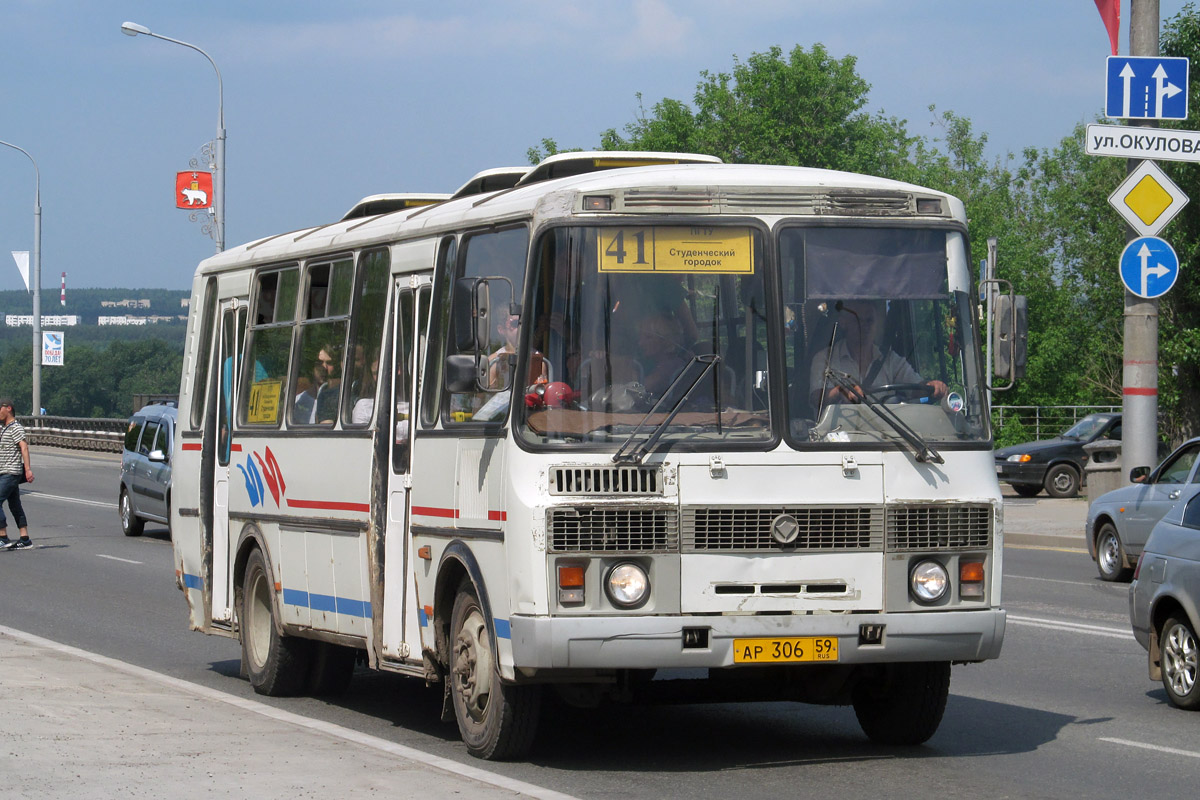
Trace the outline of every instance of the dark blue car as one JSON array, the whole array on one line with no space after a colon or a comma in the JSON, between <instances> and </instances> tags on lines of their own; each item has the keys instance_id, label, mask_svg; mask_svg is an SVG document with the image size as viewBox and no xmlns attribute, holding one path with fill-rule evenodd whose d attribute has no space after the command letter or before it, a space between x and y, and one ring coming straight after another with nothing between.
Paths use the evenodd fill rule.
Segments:
<instances>
[{"instance_id":1,"label":"dark blue car","mask_svg":"<svg viewBox=\"0 0 1200 800\"><path fill-rule=\"evenodd\" d=\"M1062 434L1051 439L1020 444L997 449L994 453L998 480L1011 484L1016 492L1023 497L1033 497L1044 489L1050 497L1069 498L1077 495L1083 482L1084 467L1088 458L1083 446L1098 439L1121 440L1121 413L1093 413L1082 419Z\"/></svg>"}]
</instances>

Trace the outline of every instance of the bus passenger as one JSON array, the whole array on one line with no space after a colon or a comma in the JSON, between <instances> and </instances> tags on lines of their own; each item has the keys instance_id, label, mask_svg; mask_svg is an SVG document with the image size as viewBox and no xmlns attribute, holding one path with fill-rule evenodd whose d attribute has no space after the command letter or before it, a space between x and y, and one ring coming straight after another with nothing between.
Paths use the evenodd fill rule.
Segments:
<instances>
[{"instance_id":1,"label":"bus passenger","mask_svg":"<svg viewBox=\"0 0 1200 800\"><path fill-rule=\"evenodd\" d=\"M682 371L692 357L692 353L681 344L683 329L678 319L662 312L641 318L638 322L638 359L644 371L643 385L654 396L661 396Z\"/></svg>"},{"instance_id":2,"label":"bus passenger","mask_svg":"<svg viewBox=\"0 0 1200 800\"><path fill-rule=\"evenodd\" d=\"M339 345L330 342L322 346L318 354L318 366L322 372L324 381L318 393L316 404L316 422L323 424L331 424L336 420L340 390L341 376L341 349Z\"/></svg>"},{"instance_id":3,"label":"bus passenger","mask_svg":"<svg viewBox=\"0 0 1200 800\"><path fill-rule=\"evenodd\" d=\"M494 389L505 388L505 376L509 369L509 357L515 355L520 331L520 317L516 315L502 315L496 329L504 344L489 356L489 388ZM538 382L549 380L548 369L542 354L535 350L531 355L530 369L525 385L531 385Z\"/></svg>"},{"instance_id":4,"label":"bus passenger","mask_svg":"<svg viewBox=\"0 0 1200 800\"><path fill-rule=\"evenodd\" d=\"M846 313L839 325L841 335L831 348L818 344L818 349L812 360L810 374L811 400L814 408L831 403L858 403L864 388L901 384L924 384L930 387L932 399L939 400L947 394L948 388L941 380L925 380L902 356L889 349L885 355L876 343L879 324L885 314L883 301L848 301L841 307ZM853 393L825 377L826 366L850 376L856 389Z\"/></svg>"}]
</instances>

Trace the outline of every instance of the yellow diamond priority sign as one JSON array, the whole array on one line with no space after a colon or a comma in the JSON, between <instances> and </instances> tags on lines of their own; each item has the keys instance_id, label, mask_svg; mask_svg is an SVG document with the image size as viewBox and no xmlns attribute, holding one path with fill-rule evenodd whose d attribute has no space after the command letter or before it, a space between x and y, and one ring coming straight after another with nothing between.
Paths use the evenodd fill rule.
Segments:
<instances>
[{"instance_id":1,"label":"yellow diamond priority sign","mask_svg":"<svg viewBox=\"0 0 1200 800\"><path fill-rule=\"evenodd\" d=\"M1109 202L1129 225L1142 236L1156 236L1190 200L1153 161L1145 160L1135 169L1109 198Z\"/></svg>"}]
</instances>

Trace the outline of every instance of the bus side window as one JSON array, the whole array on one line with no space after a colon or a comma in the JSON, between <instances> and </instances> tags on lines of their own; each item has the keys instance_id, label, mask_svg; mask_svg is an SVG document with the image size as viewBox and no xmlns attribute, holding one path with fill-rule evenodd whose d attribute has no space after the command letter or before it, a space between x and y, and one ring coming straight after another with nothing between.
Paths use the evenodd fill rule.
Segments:
<instances>
[{"instance_id":1,"label":"bus side window","mask_svg":"<svg viewBox=\"0 0 1200 800\"><path fill-rule=\"evenodd\" d=\"M292 408L290 419L291 425L333 425L338 419L345 363L349 314L353 289L354 265L350 257L334 261L309 265L303 307L306 319L301 320L293 359L292 382L290 391Z\"/></svg>"},{"instance_id":2,"label":"bus side window","mask_svg":"<svg viewBox=\"0 0 1200 800\"><path fill-rule=\"evenodd\" d=\"M257 277L252 305L253 315L245 350L248 361L244 368L239 398L239 419L242 424L277 426L281 419L281 406L287 380L288 362L299 282L299 269L295 265L285 268L261 272Z\"/></svg>"},{"instance_id":3,"label":"bus side window","mask_svg":"<svg viewBox=\"0 0 1200 800\"><path fill-rule=\"evenodd\" d=\"M395 349L394 414L394 432L393 469L398 474L408 472L411 416L410 409L413 344L413 293L411 289L403 289L398 292L396 315Z\"/></svg>"},{"instance_id":4,"label":"bus side window","mask_svg":"<svg viewBox=\"0 0 1200 800\"><path fill-rule=\"evenodd\" d=\"M349 366L347 393L343 409L343 426L366 426L373 420L382 340L388 289L389 256L385 248L360 255L349 348L354 357Z\"/></svg>"},{"instance_id":5,"label":"bus side window","mask_svg":"<svg viewBox=\"0 0 1200 800\"><path fill-rule=\"evenodd\" d=\"M212 358L213 338L217 306L216 279L211 277L206 284L203 305L203 315L194 357L193 381L189 398L191 409L190 424L191 430L199 430L203 423L208 394L207 387L208 373Z\"/></svg>"},{"instance_id":6,"label":"bus side window","mask_svg":"<svg viewBox=\"0 0 1200 800\"><path fill-rule=\"evenodd\" d=\"M468 236L464 239L460 278L500 277L508 280L495 280L490 283L490 307L488 311L491 320L504 320L508 318L510 304L522 296L528 245L528 231L522 227ZM480 408L491 399L493 393L486 391L448 392L443 413L448 411L447 424L470 422ZM490 328L491 340L480 343L480 350L484 357L503 348L505 343L500 330L493 324ZM454 330L456 321L451 319L449 330Z\"/></svg>"}]
</instances>

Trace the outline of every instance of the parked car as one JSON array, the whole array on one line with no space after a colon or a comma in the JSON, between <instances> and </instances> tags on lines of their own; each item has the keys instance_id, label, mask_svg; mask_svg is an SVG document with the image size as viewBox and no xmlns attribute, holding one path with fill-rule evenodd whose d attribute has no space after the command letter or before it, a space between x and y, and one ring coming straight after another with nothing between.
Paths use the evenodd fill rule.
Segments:
<instances>
[{"instance_id":1,"label":"parked car","mask_svg":"<svg viewBox=\"0 0 1200 800\"><path fill-rule=\"evenodd\" d=\"M1200 480L1197 470L1200 441L1199 437L1187 441L1168 456L1152 471L1145 467L1136 467L1129 472L1134 483L1100 495L1090 505L1085 529L1089 550L1096 563L1101 578L1107 581L1127 579L1154 527L1181 498L1190 485Z\"/></svg>"},{"instance_id":2,"label":"parked car","mask_svg":"<svg viewBox=\"0 0 1200 800\"><path fill-rule=\"evenodd\" d=\"M1200 685L1197 626L1200 619L1197 602L1200 597L1200 483L1186 486L1180 497L1153 528L1138 562L1130 591L1130 621L1135 638L1147 650L1151 678L1161 680L1169 702L1176 707L1192 710L1200 709Z\"/></svg>"},{"instance_id":3,"label":"parked car","mask_svg":"<svg viewBox=\"0 0 1200 800\"><path fill-rule=\"evenodd\" d=\"M144 407L130 418L124 441L120 486L119 507L122 530L126 536L138 536L142 534L146 520L170 525L171 469L171 454L175 436L177 409L173 405L153 404Z\"/></svg>"},{"instance_id":4,"label":"parked car","mask_svg":"<svg viewBox=\"0 0 1200 800\"><path fill-rule=\"evenodd\" d=\"M998 479L1011 484L1016 492L1023 497L1033 497L1044 489L1050 497L1063 498L1075 497L1083 484L1083 470L1088 458L1083 445L1102 438L1121 440L1121 413L1091 413L1059 436L1050 439L1025 443L997 449L994 454Z\"/></svg>"}]
</instances>

